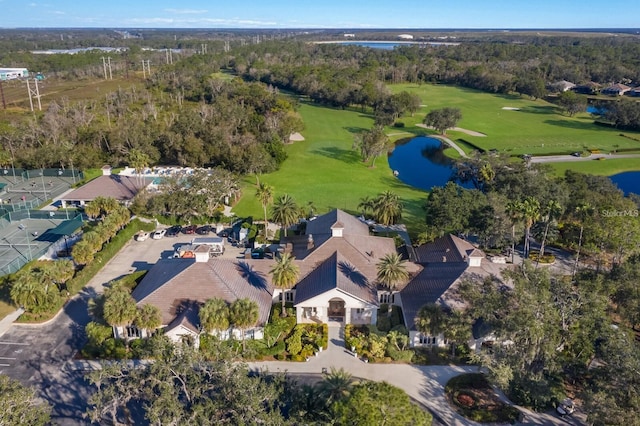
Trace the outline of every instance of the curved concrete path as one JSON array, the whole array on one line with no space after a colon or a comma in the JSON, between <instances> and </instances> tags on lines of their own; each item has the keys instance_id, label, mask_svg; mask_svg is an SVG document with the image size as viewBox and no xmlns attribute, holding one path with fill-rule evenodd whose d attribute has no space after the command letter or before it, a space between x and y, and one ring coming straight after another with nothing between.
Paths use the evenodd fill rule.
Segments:
<instances>
[{"instance_id":1,"label":"curved concrete path","mask_svg":"<svg viewBox=\"0 0 640 426\"><path fill-rule=\"evenodd\" d=\"M343 326L329 326L329 344L328 349L311 358L306 362L291 362L273 361L248 363L250 369L255 371L286 372L292 375L301 374L317 374L322 373L323 369L341 368L350 373L353 377L376 381L383 381L402 389L412 398L424 406L434 415L435 421L450 426L481 425L457 414L450 406L446 399L444 387L451 378L460 374L479 371L477 366L427 366L403 364L367 364L344 347ZM545 413L536 413L524 408L517 407L526 414L526 419L523 424L554 425L566 425L572 423ZM500 398L507 400L501 393L497 393Z\"/></svg>"}]
</instances>

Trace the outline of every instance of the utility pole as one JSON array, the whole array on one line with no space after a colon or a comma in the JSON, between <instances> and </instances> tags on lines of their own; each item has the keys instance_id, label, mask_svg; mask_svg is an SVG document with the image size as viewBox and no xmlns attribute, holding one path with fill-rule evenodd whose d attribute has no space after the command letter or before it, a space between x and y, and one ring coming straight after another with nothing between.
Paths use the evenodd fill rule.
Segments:
<instances>
[{"instance_id":1,"label":"utility pole","mask_svg":"<svg viewBox=\"0 0 640 426\"><path fill-rule=\"evenodd\" d=\"M28 79L26 80L27 84L28 92L31 110L33 112L34 110L32 96L36 98L38 102L38 108L40 111L42 110L40 97L38 85L38 80L34 78L35 86L35 90L30 89L29 81Z\"/></svg>"},{"instance_id":2,"label":"utility pole","mask_svg":"<svg viewBox=\"0 0 640 426\"><path fill-rule=\"evenodd\" d=\"M150 68L150 61L148 60L142 60L143 76L145 78L150 77L151 73Z\"/></svg>"},{"instance_id":3,"label":"utility pole","mask_svg":"<svg viewBox=\"0 0 640 426\"><path fill-rule=\"evenodd\" d=\"M0 96L2 101L3 109L7 110L6 109L6 103L4 93L2 80L0 80Z\"/></svg>"},{"instance_id":4,"label":"utility pole","mask_svg":"<svg viewBox=\"0 0 640 426\"><path fill-rule=\"evenodd\" d=\"M166 50L166 63L169 64L173 64L172 57L172 49L168 48Z\"/></svg>"},{"instance_id":5,"label":"utility pole","mask_svg":"<svg viewBox=\"0 0 640 426\"><path fill-rule=\"evenodd\" d=\"M106 62L105 57L101 57L103 64L104 79L107 80L107 73Z\"/></svg>"},{"instance_id":6,"label":"utility pole","mask_svg":"<svg viewBox=\"0 0 640 426\"><path fill-rule=\"evenodd\" d=\"M109 57L107 57L109 73L109 79L112 80L112 73L111 62L111 58Z\"/></svg>"}]
</instances>

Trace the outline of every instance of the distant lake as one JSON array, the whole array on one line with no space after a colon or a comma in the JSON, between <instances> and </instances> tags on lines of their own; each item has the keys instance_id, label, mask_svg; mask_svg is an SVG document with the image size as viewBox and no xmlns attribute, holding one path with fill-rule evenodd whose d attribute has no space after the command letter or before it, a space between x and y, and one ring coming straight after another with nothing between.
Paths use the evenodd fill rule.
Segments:
<instances>
[{"instance_id":1,"label":"distant lake","mask_svg":"<svg viewBox=\"0 0 640 426\"><path fill-rule=\"evenodd\" d=\"M408 185L424 190L429 191L435 186L443 186L449 181L452 176L453 170L453 161L443 153L443 145L438 139L427 137L416 137L405 143L397 144L392 152L388 157L388 162L391 169L398 172L397 178Z\"/></svg>"},{"instance_id":2,"label":"distant lake","mask_svg":"<svg viewBox=\"0 0 640 426\"><path fill-rule=\"evenodd\" d=\"M630 193L634 193L640 195L640 171L632 171L628 172L623 172L609 177L613 182L615 184L627 195Z\"/></svg>"},{"instance_id":3,"label":"distant lake","mask_svg":"<svg viewBox=\"0 0 640 426\"><path fill-rule=\"evenodd\" d=\"M423 45L437 46L438 45L459 45L459 43L443 42L388 42L380 41L382 42L370 41L346 41L342 42L337 42L334 44L347 45L352 45L377 49L388 50L392 50L396 47L402 46Z\"/></svg>"}]
</instances>

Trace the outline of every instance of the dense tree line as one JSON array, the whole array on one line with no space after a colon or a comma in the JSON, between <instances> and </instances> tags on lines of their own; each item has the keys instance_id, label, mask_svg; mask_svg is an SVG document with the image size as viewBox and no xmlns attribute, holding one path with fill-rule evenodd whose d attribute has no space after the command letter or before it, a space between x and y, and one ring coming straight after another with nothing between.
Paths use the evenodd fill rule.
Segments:
<instances>
[{"instance_id":1,"label":"dense tree line","mask_svg":"<svg viewBox=\"0 0 640 426\"><path fill-rule=\"evenodd\" d=\"M637 252L640 241L640 224L637 219L638 204L634 199L627 197L606 177L588 175L567 171L564 177L556 178L547 173L544 166L535 164L506 162L506 158L490 154L459 160L455 178L467 184L467 189L452 181L443 187L433 189L425 203L428 240L448 232L477 235L481 245L487 248L505 248L513 244L523 244L526 250L530 237L543 245L552 243L573 251L596 267L602 267L620 263L629 256Z\"/></svg>"},{"instance_id":2,"label":"dense tree line","mask_svg":"<svg viewBox=\"0 0 640 426\"><path fill-rule=\"evenodd\" d=\"M178 79L169 74L153 79L145 90L134 85L106 95L104 99L93 99L72 104L64 100L52 103L44 114L0 126L0 141L18 167L96 167L103 163L127 164L130 151L137 150L147 155L151 163L193 166L214 165L238 173L261 173L275 170L286 157L283 146L290 134L302 129L302 123L295 111L292 103L261 84L219 80L191 75Z\"/></svg>"},{"instance_id":3,"label":"dense tree line","mask_svg":"<svg viewBox=\"0 0 640 426\"><path fill-rule=\"evenodd\" d=\"M105 364L102 369L89 374L89 381L97 388L91 399L90 417L92 421L132 424L139 423L141 418L123 417L123 413L132 413L126 408L134 405L141 408L135 412L152 424L234 424L320 425L330 423L338 425L369 424L383 424L391 426L431 425L431 416L413 404L404 392L386 383L364 382L356 383L347 372L333 370L314 385L298 385L292 378L282 375L250 374L245 365L233 359L233 354L219 344L217 360L207 360L202 352L185 345L178 347L159 340L153 352L155 361L132 369L120 363Z\"/></svg>"}]
</instances>

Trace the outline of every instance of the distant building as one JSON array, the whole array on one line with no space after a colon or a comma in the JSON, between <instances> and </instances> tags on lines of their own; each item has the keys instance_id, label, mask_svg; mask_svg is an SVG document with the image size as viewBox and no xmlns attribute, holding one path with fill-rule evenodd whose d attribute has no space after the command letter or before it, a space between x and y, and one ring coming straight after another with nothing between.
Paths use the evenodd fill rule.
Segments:
<instances>
[{"instance_id":1,"label":"distant building","mask_svg":"<svg viewBox=\"0 0 640 426\"><path fill-rule=\"evenodd\" d=\"M640 87L636 87L632 89L627 93L630 96L636 97L640 96Z\"/></svg>"},{"instance_id":2,"label":"distant building","mask_svg":"<svg viewBox=\"0 0 640 426\"><path fill-rule=\"evenodd\" d=\"M401 34L397 36L398 39L405 40L413 40L414 38L414 36L409 34Z\"/></svg>"},{"instance_id":3,"label":"distant building","mask_svg":"<svg viewBox=\"0 0 640 426\"><path fill-rule=\"evenodd\" d=\"M29 71L25 68L0 68L0 80L9 80L29 77Z\"/></svg>"},{"instance_id":4,"label":"distant building","mask_svg":"<svg viewBox=\"0 0 640 426\"><path fill-rule=\"evenodd\" d=\"M347 33L343 35L345 36L343 37L348 38L355 38L355 34L351 33Z\"/></svg>"},{"instance_id":5,"label":"distant building","mask_svg":"<svg viewBox=\"0 0 640 426\"><path fill-rule=\"evenodd\" d=\"M631 89L630 87L623 84L614 84L612 85L607 87L600 92L604 95L617 96L621 96L630 91Z\"/></svg>"},{"instance_id":6,"label":"distant building","mask_svg":"<svg viewBox=\"0 0 640 426\"><path fill-rule=\"evenodd\" d=\"M597 94L600 89L600 85L594 82L588 82L586 83L577 85L572 88L573 91L580 94L592 95Z\"/></svg>"},{"instance_id":7,"label":"distant building","mask_svg":"<svg viewBox=\"0 0 640 426\"><path fill-rule=\"evenodd\" d=\"M565 92L572 89L576 86L574 83L565 80L561 80L550 84L548 88L552 91L559 92Z\"/></svg>"}]
</instances>

